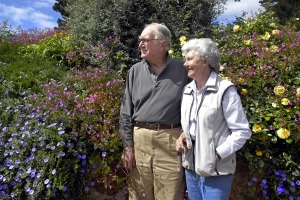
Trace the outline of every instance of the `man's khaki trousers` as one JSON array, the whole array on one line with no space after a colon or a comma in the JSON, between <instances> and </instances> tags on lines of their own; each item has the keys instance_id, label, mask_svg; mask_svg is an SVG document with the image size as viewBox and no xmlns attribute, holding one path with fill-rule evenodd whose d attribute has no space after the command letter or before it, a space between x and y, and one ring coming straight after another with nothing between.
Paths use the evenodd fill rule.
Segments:
<instances>
[{"instance_id":1,"label":"man's khaki trousers","mask_svg":"<svg viewBox=\"0 0 300 200\"><path fill-rule=\"evenodd\" d=\"M134 143L136 163L136 168L130 172L129 197L130 200L140 200L144 199L149 200L183 200L185 182L183 173L183 169L181 165L181 160L177 153L175 145L176 139L180 136L181 132L180 128L170 129L160 129L156 130L134 127Z\"/></svg>"}]
</instances>

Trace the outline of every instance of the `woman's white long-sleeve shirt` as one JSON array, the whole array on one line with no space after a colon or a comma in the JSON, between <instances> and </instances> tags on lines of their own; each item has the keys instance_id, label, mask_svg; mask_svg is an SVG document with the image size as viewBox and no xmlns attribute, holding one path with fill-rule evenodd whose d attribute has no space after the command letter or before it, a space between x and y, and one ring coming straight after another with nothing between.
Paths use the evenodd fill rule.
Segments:
<instances>
[{"instance_id":1,"label":"woman's white long-sleeve shirt","mask_svg":"<svg viewBox=\"0 0 300 200\"><path fill-rule=\"evenodd\" d=\"M183 130L186 134L189 144L193 139L195 142L195 147L193 147L194 155L193 162L183 161L183 166L189 168L196 168L197 173L197 166L213 167L214 169L199 169L199 173L203 170L207 172L202 173L202 175L218 175L219 171L223 174L230 174L234 172L235 168L235 152L240 149L251 136L251 131L238 94L235 87L232 83L217 76L216 72L212 72L205 86L199 91L197 91L195 81L192 82L186 86L183 95L181 111L182 120L181 121ZM222 160L216 168L215 158L216 152L221 156ZM204 162L214 162L207 166ZM184 159L190 156L183 156ZM224 164L224 168L222 168L222 164Z\"/></svg>"}]
</instances>

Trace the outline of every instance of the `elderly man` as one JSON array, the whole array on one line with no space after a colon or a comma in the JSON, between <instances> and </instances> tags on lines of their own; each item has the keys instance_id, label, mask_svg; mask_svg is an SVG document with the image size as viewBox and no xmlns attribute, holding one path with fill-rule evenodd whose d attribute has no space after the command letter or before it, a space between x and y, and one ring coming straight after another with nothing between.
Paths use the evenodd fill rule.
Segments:
<instances>
[{"instance_id":1,"label":"elderly man","mask_svg":"<svg viewBox=\"0 0 300 200\"><path fill-rule=\"evenodd\" d=\"M122 136L123 144L124 148L122 158L125 168L130 171L130 182L129 193L130 199L169 200L182 200L184 193L184 182L183 173L176 149L176 139L181 135L180 114L180 109L182 92L183 88L188 82L187 71L183 65L183 62L173 59L167 54L171 46L171 34L169 30L164 24L153 23L146 26L139 38L139 45L142 60L131 67L127 74L125 94L120 113L120 132Z\"/></svg>"}]
</instances>

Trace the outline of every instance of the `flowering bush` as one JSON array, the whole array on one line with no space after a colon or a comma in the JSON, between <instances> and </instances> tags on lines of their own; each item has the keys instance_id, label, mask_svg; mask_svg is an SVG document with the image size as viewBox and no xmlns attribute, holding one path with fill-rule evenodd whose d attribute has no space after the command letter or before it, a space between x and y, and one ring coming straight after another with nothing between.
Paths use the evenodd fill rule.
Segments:
<instances>
[{"instance_id":1,"label":"flowering bush","mask_svg":"<svg viewBox=\"0 0 300 200\"><path fill-rule=\"evenodd\" d=\"M75 48L73 44L70 41L70 37L66 31L60 30L59 31L47 32L44 31L40 32L30 32L26 34L28 35L21 34L14 36L12 41L14 41L19 43L26 39L30 38L30 36L32 36L36 37L36 39L32 41L33 40L26 40L26 43L20 43L22 44L26 44L20 47L20 53L25 56L29 57L40 56L46 59L50 59L52 60L59 61L60 66L61 65L65 65L67 62L66 58L66 54L71 51ZM18 39L15 38L20 38L24 40L18 41L21 40L15 41ZM45 34L48 33L47 35Z\"/></svg>"},{"instance_id":2,"label":"flowering bush","mask_svg":"<svg viewBox=\"0 0 300 200\"><path fill-rule=\"evenodd\" d=\"M90 45L81 47L67 53L67 60L69 68L82 68L83 66L87 66L96 67L100 66L115 70L116 71L122 72L124 67L124 63L129 57L124 56L121 51L118 51L119 47L119 42L120 42L118 37L108 37L103 41L96 45Z\"/></svg>"},{"instance_id":3,"label":"flowering bush","mask_svg":"<svg viewBox=\"0 0 300 200\"><path fill-rule=\"evenodd\" d=\"M253 134L249 142L239 152L240 157L244 158L255 177L260 171L260 178L270 186L268 190L264 189L265 183L261 189L263 198L269 199L287 198L291 197L296 198L300 196L299 187L295 185L294 189L289 190L283 187L282 179L278 177L278 173L284 174L285 180L289 183L295 183L299 181L300 169L298 162L300 158L299 142L300 136L300 100L299 96L300 84L300 63L299 59L300 47L300 33L289 28L278 25L276 18L272 17L272 13L259 14L256 18L248 18L245 20L238 20L227 37L219 40L222 58L221 75L231 80L236 86L240 94Z\"/></svg>"},{"instance_id":4,"label":"flowering bush","mask_svg":"<svg viewBox=\"0 0 300 200\"><path fill-rule=\"evenodd\" d=\"M120 166L121 142L117 133L118 108L120 104L123 91L123 83L115 78L114 72L103 69L90 69L75 71L69 74L65 81L58 82L54 80L48 84L44 85L42 94L24 98L21 102L15 101L14 103L1 100L0 107L1 112L0 151L0 196L4 198L15 198L22 199L26 198L59 199L79 199L88 197L90 188L100 185L108 190L114 190L123 183L125 175Z\"/></svg>"}]
</instances>

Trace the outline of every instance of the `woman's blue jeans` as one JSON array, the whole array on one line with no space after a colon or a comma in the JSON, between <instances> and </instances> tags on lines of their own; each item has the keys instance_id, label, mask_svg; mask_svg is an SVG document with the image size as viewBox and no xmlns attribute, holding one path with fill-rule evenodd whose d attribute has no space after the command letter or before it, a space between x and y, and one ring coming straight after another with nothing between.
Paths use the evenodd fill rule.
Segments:
<instances>
[{"instance_id":1,"label":"woman's blue jeans","mask_svg":"<svg viewBox=\"0 0 300 200\"><path fill-rule=\"evenodd\" d=\"M231 190L231 188L233 180L233 175L229 175L215 176L205 177L197 175L194 171L188 170L186 168L185 172L187 188L189 200L228 200Z\"/></svg>"}]
</instances>

